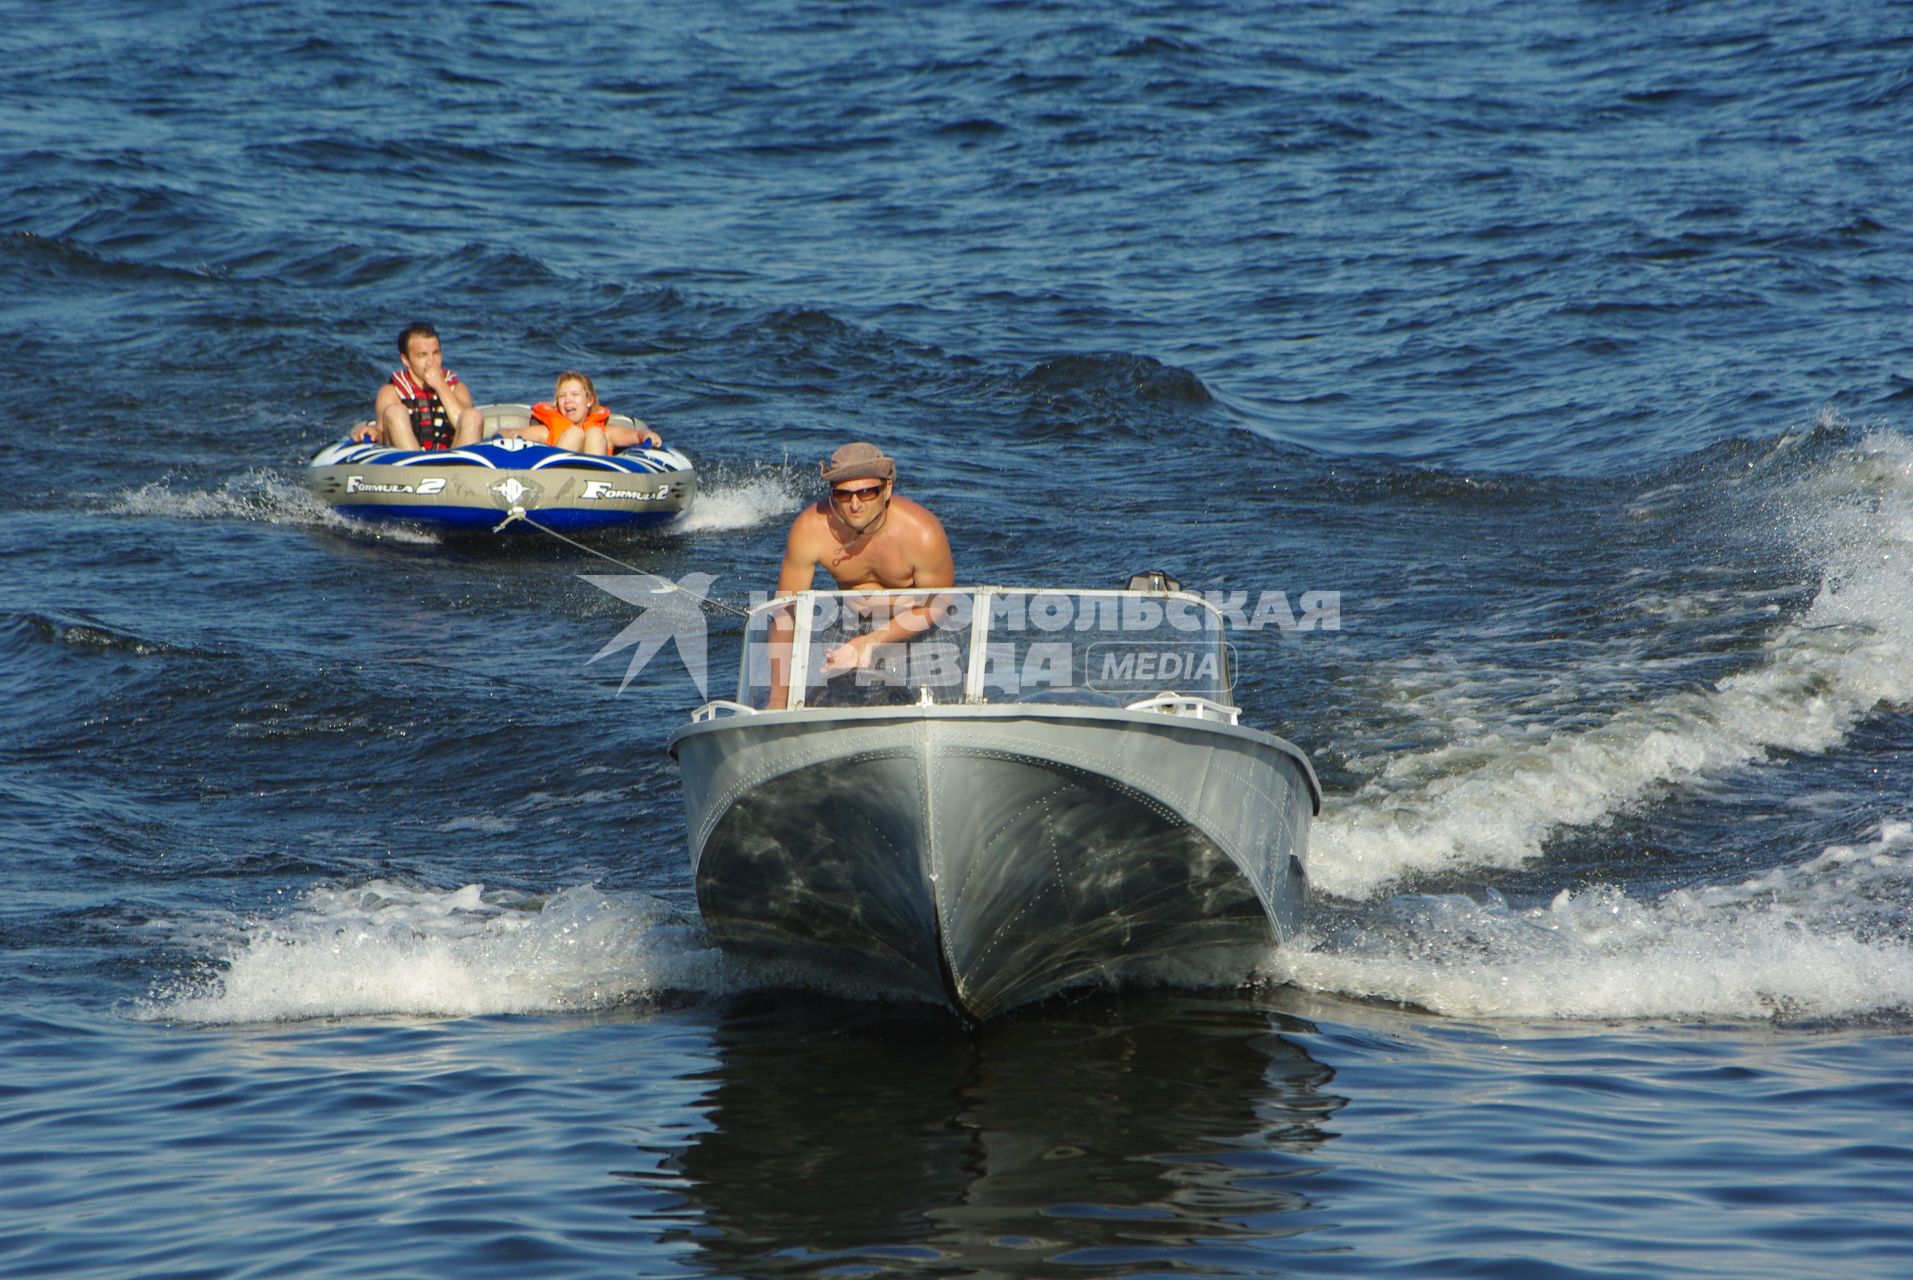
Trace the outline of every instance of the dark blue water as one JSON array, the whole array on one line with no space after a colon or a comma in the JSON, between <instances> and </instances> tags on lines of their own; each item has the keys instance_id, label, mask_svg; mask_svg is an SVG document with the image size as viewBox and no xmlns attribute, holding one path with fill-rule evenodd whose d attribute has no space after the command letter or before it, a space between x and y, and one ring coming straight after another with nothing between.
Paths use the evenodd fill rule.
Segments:
<instances>
[{"instance_id":1,"label":"dark blue water","mask_svg":"<svg viewBox=\"0 0 1913 1280\"><path fill-rule=\"evenodd\" d=\"M0 14L0 460L0 1271L17 1276L1901 1276L1913 1239L1913 370L1913 4L1407 4L596 5L530 0L411 10L357 3L80 3ZM539 538L505 552L353 530L305 493L303 459L367 411L401 325L426 317L480 399L531 400L573 365L696 457L708 487L682 529L598 549L672 578L703 571L728 601L768 586L816 459L850 438L879 440L950 531L963 581L1102 586L1159 565L1199 590L1341 594L1340 629L1254 632L1241 646L1245 717L1304 746L1325 781L1310 935L1257 969L1078 999L973 1031L910 1008L793 992L716 954L697 926L668 735L700 697L681 666L593 659L633 611L583 578L610 565Z\"/></svg>"}]
</instances>

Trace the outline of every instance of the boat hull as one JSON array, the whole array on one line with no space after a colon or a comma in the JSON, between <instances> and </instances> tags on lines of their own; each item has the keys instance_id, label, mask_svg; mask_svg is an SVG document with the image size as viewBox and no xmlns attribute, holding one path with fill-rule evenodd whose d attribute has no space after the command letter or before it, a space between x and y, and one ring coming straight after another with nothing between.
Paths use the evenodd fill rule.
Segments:
<instances>
[{"instance_id":1,"label":"boat hull","mask_svg":"<svg viewBox=\"0 0 1913 1280\"><path fill-rule=\"evenodd\" d=\"M697 895L707 926L721 944L757 954L797 957L983 1018L1065 989L1187 966L1186 973L1245 972L1254 959L1298 928L1307 895L1306 840L1320 792L1307 763L1292 745L1254 730L1145 711L987 706L932 707L745 715L693 724L672 739L684 777Z\"/></svg>"}]
</instances>

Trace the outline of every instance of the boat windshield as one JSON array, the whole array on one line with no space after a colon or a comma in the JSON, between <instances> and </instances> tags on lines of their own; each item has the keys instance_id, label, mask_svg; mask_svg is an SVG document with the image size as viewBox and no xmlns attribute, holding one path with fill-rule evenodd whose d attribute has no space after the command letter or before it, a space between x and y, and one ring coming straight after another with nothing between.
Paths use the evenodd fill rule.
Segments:
<instances>
[{"instance_id":1,"label":"boat windshield","mask_svg":"<svg viewBox=\"0 0 1913 1280\"><path fill-rule=\"evenodd\" d=\"M806 592L760 605L750 615L736 701L756 709L962 703L982 704L1049 703L1119 707L1167 694L1234 706L1230 691L1232 662L1217 607L1192 593L981 587L858 592Z\"/></svg>"}]
</instances>

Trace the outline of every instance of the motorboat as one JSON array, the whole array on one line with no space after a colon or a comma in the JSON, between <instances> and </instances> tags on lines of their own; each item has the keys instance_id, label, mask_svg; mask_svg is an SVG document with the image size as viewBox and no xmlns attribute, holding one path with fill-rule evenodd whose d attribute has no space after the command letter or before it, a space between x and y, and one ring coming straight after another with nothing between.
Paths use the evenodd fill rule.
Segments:
<instances>
[{"instance_id":1,"label":"motorboat","mask_svg":"<svg viewBox=\"0 0 1913 1280\"><path fill-rule=\"evenodd\" d=\"M342 515L370 522L410 522L446 532L530 532L540 527L568 534L662 525L682 515L694 502L698 480L691 459L671 447L631 448L609 455L589 455L499 434L532 423L531 406L524 404L480 405L485 417L484 438L477 444L449 450L404 450L346 439L321 448L308 462L308 484L315 494ZM632 418L613 414L611 425L634 426Z\"/></svg>"},{"instance_id":2,"label":"motorboat","mask_svg":"<svg viewBox=\"0 0 1913 1280\"><path fill-rule=\"evenodd\" d=\"M681 771L697 902L708 933L724 948L911 999L942 1002L972 1022L1074 988L1193 974L1241 974L1299 929L1308 896L1307 835L1322 794L1309 760L1289 741L1241 724L1221 609L1156 573L1116 590L973 587L799 594L757 605L745 630L736 696L705 702L669 740ZM830 651L909 610L914 639L876 646L874 662L852 671L825 671Z\"/></svg>"}]
</instances>

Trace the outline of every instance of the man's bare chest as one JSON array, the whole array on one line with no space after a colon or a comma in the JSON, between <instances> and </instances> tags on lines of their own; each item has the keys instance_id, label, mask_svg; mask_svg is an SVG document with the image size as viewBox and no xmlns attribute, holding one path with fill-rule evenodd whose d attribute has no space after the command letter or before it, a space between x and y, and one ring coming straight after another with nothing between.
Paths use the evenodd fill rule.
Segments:
<instances>
[{"instance_id":1,"label":"man's bare chest","mask_svg":"<svg viewBox=\"0 0 1913 1280\"><path fill-rule=\"evenodd\" d=\"M879 537L866 542L835 546L823 562L840 587L906 587L914 584L914 564L903 548L887 538Z\"/></svg>"}]
</instances>

